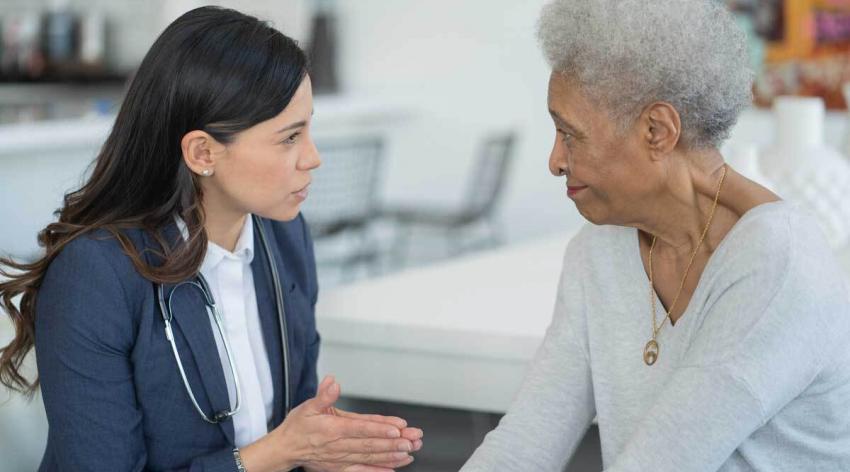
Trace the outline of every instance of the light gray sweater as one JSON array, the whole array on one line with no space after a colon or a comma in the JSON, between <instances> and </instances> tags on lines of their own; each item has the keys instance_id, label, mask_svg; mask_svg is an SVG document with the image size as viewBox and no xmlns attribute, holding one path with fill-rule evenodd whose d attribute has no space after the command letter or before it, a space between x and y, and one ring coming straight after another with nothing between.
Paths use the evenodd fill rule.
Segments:
<instances>
[{"instance_id":1,"label":"light gray sweater","mask_svg":"<svg viewBox=\"0 0 850 472\"><path fill-rule=\"evenodd\" d=\"M648 280L641 261L636 229L612 226L585 226L567 247L552 323L510 410L461 471L562 471L595 416L598 420L604 468L608 472L767 471L850 471L850 297L845 279L815 221L786 202L773 202L754 207L737 222L709 259L685 313L673 327L668 320L659 334L660 358L651 368L643 362L643 349L652 332ZM663 307L657 299L661 321Z\"/></svg>"}]
</instances>

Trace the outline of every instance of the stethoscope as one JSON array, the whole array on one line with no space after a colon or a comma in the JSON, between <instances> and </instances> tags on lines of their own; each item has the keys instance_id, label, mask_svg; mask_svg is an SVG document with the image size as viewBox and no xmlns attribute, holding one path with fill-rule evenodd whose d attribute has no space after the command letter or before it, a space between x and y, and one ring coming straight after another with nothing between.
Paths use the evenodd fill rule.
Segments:
<instances>
[{"instance_id":1,"label":"stethoscope","mask_svg":"<svg viewBox=\"0 0 850 472\"><path fill-rule=\"evenodd\" d=\"M174 286L166 299L163 285L157 285L158 302L165 327L165 335L169 342L186 391L192 403L199 414L206 422L214 424L222 422L228 419L239 411L241 404L241 388L228 338L224 332L221 315L213 295L206 280L199 271L196 280L184 281ZM171 323L174 318L171 305L174 292L182 285L194 287L201 291L208 315L212 316L223 344L234 383L236 398L232 409L215 412L211 419L206 415L199 405L187 378L175 341ZM280 277L263 227L258 217L253 215L253 223L258 232L272 278L274 289L276 306L281 335L285 402L284 416L288 415L290 408L289 364L287 330Z\"/></svg>"}]
</instances>

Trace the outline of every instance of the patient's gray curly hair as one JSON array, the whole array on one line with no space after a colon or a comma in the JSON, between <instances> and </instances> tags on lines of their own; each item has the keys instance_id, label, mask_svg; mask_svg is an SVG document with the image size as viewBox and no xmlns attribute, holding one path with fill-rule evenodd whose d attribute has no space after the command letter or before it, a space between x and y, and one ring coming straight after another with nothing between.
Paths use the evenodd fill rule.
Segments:
<instances>
[{"instance_id":1,"label":"patient's gray curly hair","mask_svg":"<svg viewBox=\"0 0 850 472\"><path fill-rule=\"evenodd\" d=\"M554 0L543 7L538 26L538 39L552 69L575 81L592 100L601 105L624 127L648 104L657 101L669 102L681 115L683 142L693 148L718 147L726 139L740 112L751 103L753 74L749 65L746 38L727 9L717 0Z\"/></svg>"}]
</instances>

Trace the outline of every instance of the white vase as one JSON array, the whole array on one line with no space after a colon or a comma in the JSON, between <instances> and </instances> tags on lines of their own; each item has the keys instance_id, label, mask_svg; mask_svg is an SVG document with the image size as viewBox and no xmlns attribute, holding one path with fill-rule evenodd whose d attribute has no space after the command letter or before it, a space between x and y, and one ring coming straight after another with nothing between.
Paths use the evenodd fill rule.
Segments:
<instances>
[{"instance_id":1,"label":"white vase","mask_svg":"<svg viewBox=\"0 0 850 472\"><path fill-rule=\"evenodd\" d=\"M846 195L850 187L850 166L839 151L827 146L824 141L824 125L825 111L823 102L820 98L806 97L778 97L773 104L776 121L776 142L760 155L761 168L775 186L774 191L787 200L800 205L815 215L821 224L832 247L836 249L844 247L850 240L850 196Z\"/></svg>"},{"instance_id":2,"label":"white vase","mask_svg":"<svg viewBox=\"0 0 850 472\"><path fill-rule=\"evenodd\" d=\"M848 108L848 115L845 115L846 122L845 127L845 138L843 144L843 150L845 158L850 158L850 119L850 97L850 82L845 82L842 86L842 93Z\"/></svg>"}]
</instances>

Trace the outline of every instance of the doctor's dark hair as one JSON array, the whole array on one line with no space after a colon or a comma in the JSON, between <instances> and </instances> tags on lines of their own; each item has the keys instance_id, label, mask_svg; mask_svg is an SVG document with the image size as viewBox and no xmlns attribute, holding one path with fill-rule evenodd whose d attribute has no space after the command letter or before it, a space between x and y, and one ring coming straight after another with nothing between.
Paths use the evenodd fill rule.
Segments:
<instances>
[{"instance_id":1,"label":"doctor's dark hair","mask_svg":"<svg viewBox=\"0 0 850 472\"><path fill-rule=\"evenodd\" d=\"M180 139L188 132L201 129L226 145L240 132L279 114L288 104L307 73L307 59L297 43L259 19L232 10L215 7L201 7L185 13L168 26L151 47L131 81L110 134L93 162L90 176L82 187L65 195L63 206L55 212L59 219L38 233L38 241L45 251L40 259L31 263L16 262L10 258L0 258L0 274L8 280L0 284L0 302L13 321L16 336L0 352L0 383L12 390L32 396L38 387L38 379L28 380L21 371L22 362L34 345L36 295L50 263L71 240L96 230L104 230L116 238L140 274L155 283L175 283L197 274L207 248L201 188L196 176L183 162ZM149 266L122 229L141 228L152 234L159 244L163 265ZM160 230L172 221L177 214L187 223L188 237L186 243L165 241ZM13 302L20 295L19 307Z\"/></svg>"}]
</instances>

